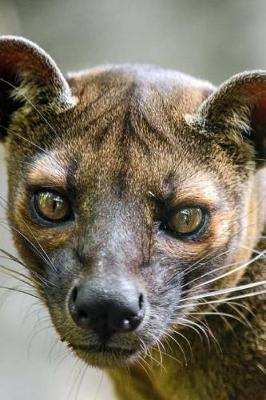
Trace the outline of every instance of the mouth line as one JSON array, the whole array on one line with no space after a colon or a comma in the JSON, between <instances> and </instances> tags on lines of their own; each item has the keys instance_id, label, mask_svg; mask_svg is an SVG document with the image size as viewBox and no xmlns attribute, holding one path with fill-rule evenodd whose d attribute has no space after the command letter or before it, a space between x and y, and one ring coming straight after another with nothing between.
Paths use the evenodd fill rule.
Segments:
<instances>
[{"instance_id":1,"label":"mouth line","mask_svg":"<svg viewBox=\"0 0 266 400\"><path fill-rule=\"evenodd\" d=\"M98 353L105 354L110 354L124 356L129 356L135 353L135 349L128 349L117 347L112 347L102 344L104 345L76 345L70 344L69 347L71 347L73 350L78 351L89 353L100 354Z\"/></svg>"}]
</instances>

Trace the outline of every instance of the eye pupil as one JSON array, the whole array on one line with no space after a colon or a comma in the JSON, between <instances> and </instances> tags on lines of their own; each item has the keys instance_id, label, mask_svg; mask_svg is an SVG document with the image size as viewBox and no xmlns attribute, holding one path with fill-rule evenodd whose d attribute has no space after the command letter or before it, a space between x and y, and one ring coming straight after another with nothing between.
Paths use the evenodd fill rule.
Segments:
<instances>
[{"instance_id":1,"label":"eye pupil","mask_svg":"<svg viewBox=\"0 0 266 400\"><path fill-rule=\"evenodd\" d=\"M54 213L59 205L58 202L54 200L53 203L53 211Z\"/></svg>"},{"instance_id":2,"label":"eye pupil","mask_svg":"<svg viewBox=\"0 0 266 400\"><path fill-rule=\"evenodd\" d=\"M51 191L45 190L47 191L40 191L34 195L34 200L35 210L40 218L50 221L59 222L65 220L68 216L70 212L70 207L69 202L60 195Z\"/></svg>"}]
</instances>

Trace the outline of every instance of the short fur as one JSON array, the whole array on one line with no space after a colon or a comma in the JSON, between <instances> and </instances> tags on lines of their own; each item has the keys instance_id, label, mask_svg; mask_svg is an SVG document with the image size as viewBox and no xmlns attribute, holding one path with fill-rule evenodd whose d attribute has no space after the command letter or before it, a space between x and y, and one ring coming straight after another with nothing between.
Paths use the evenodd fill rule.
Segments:
<instances>
[{"instance_id":1,"label":"short fur","mask_svg":"<svg viewBox=\"0 0 266 400\"><path fill-rule=\"evenodd\" d=\"M149 66L106 66L63 77L53 60L37 46L22 38L4 37L0 40L0 133L6 149L9 184L8 214L15 242L40 297L49 309L53 323L60 336L76 354L86 362L106 369L114 381L118 397L124 400L252 400L264 400L266 391L265 366L265 253L266 191L264 162L266 154L266 71L253 71L236 75L217 89L208 83L177 72ZM130 355L122 352L89 351L89 346L100 344L95 333L78 328L71 318L66 306L72 286L83 279L91 279L99 290L107 291L121 281L135 282L144 294L146 313L143 323L135 332L114 335L108 345L130 350ZM201 238L189 241L175 238L161 227L168 210L174 210L179 204L198 204L208 208L210 214L208 228ZM39 187L51 187L64 193L70 199L76 219L54 227L41 225L34 217L30 206L32 193Z\"/></svg>"}]
</instances>

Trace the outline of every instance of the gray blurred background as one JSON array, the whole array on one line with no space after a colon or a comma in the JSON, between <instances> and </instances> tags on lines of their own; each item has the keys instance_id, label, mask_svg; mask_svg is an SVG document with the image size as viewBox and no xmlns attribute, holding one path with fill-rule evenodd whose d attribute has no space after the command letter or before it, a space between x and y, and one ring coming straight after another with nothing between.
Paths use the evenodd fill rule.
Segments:
<instances>
[{"instance_id":1,"label":"gray blurred background","mask_svg":"<svg viewBox=\"0 0 266 400\"><path fill-rule=\"evenodd\" d=\"M96 1L86 0L0 0L0 34L15 34L22 35L35 41L50 53L63 71L75 70L92 66L96 64L125 62L152 63L176 69L206 79L218 84L235 73L249 69L266 69L266 53L265 49L266 33L266 0L100 0ZM63 345L59 343L45 310L30 297L12 293L7 296L6 292L0 288L0 400L113 400L112 387L103 373L92 369L87 369L64 349ZM0 247L15 253L5 224L0 220ZM6 178L3 160L3 150L0 146L0 195L6 198ZM10 280L0 272L0 285L16 285L16 280ZM0 218L4 218L5 214L4 208L0 206ZM8 265L5 260L0 259L0 264Z\"/></svg>"}]
</instances>

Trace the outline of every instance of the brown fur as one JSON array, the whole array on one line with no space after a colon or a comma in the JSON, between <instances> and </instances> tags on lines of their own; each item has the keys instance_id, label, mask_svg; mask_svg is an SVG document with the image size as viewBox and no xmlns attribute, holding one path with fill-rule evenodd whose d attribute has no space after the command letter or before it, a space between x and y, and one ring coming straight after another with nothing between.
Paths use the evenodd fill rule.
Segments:
<instances>
[{"instance_id":1,"label":"brown fur","mask_svg":"<svg viewBox=\"0 0 266 400\"><path fill-rule=\"evenodd\" d=\"M217 89L211 85L179 73L152 67L128 66L109 66L70 76L65 80L52 60L30 42L8 37L0 40L0 75L5 79L0 104L8 104L3 120L8 124L2 134L6 147L9 181L9 218L17 248L30 271L41 298L48 307L55 327L63 340L86 362L107 369L114 381L119 397L124 400L233 400L263 400L265 396L265 293L229 302L226 298L258 291L265 292L265 284L241 292L235 291L237 286L265 281L263 253L254 263L248 263L258 243L261 252L265 250L265 241L262 237L265 224L265 171L262 167L265 156L265 136L266 74L261 71L239 74ZM116 282L121 278L135 281L143 290L147 304L146 318L140 330L111 339L115 346L133 346L135 354L128 358L119 354L92 354L77 347L78 343L95 343L97 339L91 332L84 332L75 326L65 307L73 282L88 278L95 278L100 287L105 281ZM173 210L180 204L200 205L210 210L207 230L196 240L179 240L164 232L160 226L167 209ZM75 220L54 227L43 225L33 216L30 204L32 192L40 187L53 188L66 194L74 206ZM207 329L210 337L210 346L198 337ZM56 270L52 269L46 257L40 257L40 249L45 249ZM210 293L222 290L219 294L200 300L199 296L206 291ZM201 267L193 269L187 278L183 276L185 270L194 265ZM232 271L219 280L219 274ZM143 342L148 352L143 352Z\"/></svg>"}]
</instances>

